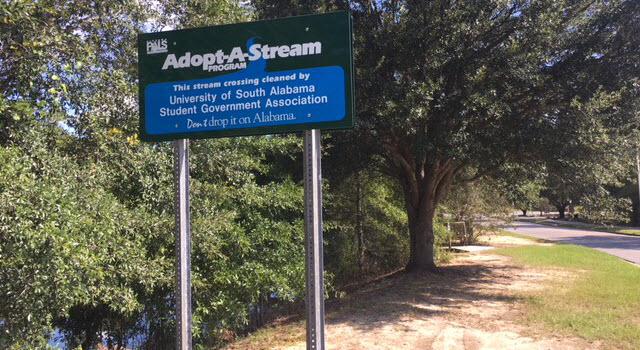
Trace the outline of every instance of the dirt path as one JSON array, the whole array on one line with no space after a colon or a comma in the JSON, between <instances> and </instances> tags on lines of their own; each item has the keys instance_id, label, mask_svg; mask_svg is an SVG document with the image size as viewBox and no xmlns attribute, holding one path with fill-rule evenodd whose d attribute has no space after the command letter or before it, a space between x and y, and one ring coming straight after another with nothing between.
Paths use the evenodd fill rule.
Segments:
<instances>
[{"instance_id":1,"label":"dirt path","mask_svg":"<svg viewBox=\"0 0 640 350\"><path fill-rule=\"evenodd\" d=\"M396 276L353 294L338 306L332 307L327 317L326 339L328 349L344 350L359 349L470 349L594 349L600 346L582 340L548 336L526 328L518 323L522 310L517 296L523 292L543 288L543 282L550 278L557 278L561 271L543 271L525 270L511 264L508 258L489 252L462 255L457 257L438 274L413 275L407 274ZM263 343L260 347L266 349L305 349L304 340L286 345L272 346ZM519 243L517 238L502 237L498 240L510 240L509 244ZM231 349L244 349L241 345ZM506 243L493 241L498 245ZM530 245L531 241L521 240Z\"/></svg>"}]
</instances>

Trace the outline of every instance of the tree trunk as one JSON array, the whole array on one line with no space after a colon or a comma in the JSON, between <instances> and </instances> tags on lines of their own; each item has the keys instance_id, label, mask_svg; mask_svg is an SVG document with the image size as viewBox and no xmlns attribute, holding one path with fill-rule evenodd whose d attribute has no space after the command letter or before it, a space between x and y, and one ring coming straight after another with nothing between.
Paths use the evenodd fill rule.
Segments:
<instances>
[{"instance_id":1,"label":"tree trunk","mask_svg":"<svg viewBox=\"0 0 640 350\"><path fill-rule=\"evenodd\" d=\"M412 210L412 208L407 208L410 213L409 217L410 247L410 256L409 261L406 267L407 271L436 271L435 252L435 248L434 244L435 240L433 225L433 221L435 212L435 203L431 203L426 210ZM428 200L426 197L424 200Z\"/></svg>"},{"instance_id":2,"label":"tree trunk","mask_svg":"<svg viewBox=\"0 0 640 350\"><path fill-rule=\"evenodd\" d=\"M523 214L522 216L525 216L526 218L527 214L527 210L525 209L521 209L521 210Z\"/></svg>"},{"instance_id":3,"label":"tree trunk","mask_svg":"<svg viewBox=\"0 0 640 350\"><path fill-rule=\"evenodd\" d=\"M424 149L416 153L414 149L402 142L385 143L390 163L390 169L397 177L403 189L406 209L407 210L410 239L409 245L410 251L409 261L406 266L406 271L433 271L437 269L435 258L435 241L433 220L437 206L444 198L457 172L462 169L462 165L451 159L438 158L432 155L427 155Z\"/></svg>"},{"instance_id":4,"label":"tree trunk","mask_svg":"<svg viewBox=\"0 0 640 350\"><path fill-rule=\"evenodd\" d=\"M559 215L559 219L565 219L565 214L567 205L557 205L556 208L558 209Z\"/></svg>"}]
</instances>

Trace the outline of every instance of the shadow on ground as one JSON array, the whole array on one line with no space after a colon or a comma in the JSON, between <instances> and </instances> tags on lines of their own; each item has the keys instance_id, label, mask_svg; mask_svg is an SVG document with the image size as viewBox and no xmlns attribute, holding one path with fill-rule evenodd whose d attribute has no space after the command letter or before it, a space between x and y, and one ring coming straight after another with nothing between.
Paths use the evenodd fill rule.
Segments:
<instances>
[{"instance_id":1,"label":"shadow on ground","mask_svg":"<svg viewBox=\"0 0 640 350\"><path fill-rule=\"evenodd\" d=\"M518 297L501 293L498 291L509 286L509 277L517 267L511 266L489 266L477 264L457 264L440 268L437 273L400 273L380 283L368 287L350 296L340 303L329 305L328 310L333 311L328 318L328 324L345 323L358 330L367 331L389 324L397 324L404 318L430 318L436 316L446 317L450 314L465 312L470 304L512 303L518 301Z\"/></svg>"},{"instance_id":2,"label":"shadow on ground","mask_svg":"<svg viewBox=\"0 0 640 350\"><path fill-rule=\"evenodd\" d=\"M543 290L547 279L560 277L548 274L558 272L541 271L515 266L507 257L484 252L456 254L452 263L440 268L437 273L400 273L369 283L342 300L327 302L326 349L331 350L403 350L430 349L434 350L455 349L475 350L512 349L530 350L553 349L567 350L593 348L592 344L586 344L583 340L558 336L522 325L523 305L520 301L529 292ZM304 332L304 322L296 322L292 327L282 326L274 328L258 341L239 343L229 349L239 350L274 349L299 350L305 349Z\"/></svg>"}]
</instances>

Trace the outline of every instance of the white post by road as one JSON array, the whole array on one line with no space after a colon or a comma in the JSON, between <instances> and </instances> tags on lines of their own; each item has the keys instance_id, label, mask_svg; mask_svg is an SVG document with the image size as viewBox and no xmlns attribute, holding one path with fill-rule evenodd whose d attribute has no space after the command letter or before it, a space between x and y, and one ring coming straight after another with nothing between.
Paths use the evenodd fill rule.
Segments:
<instances>
[{"instance_id":1,"label":"white post by road","mask_svg":"<svg viewBox=\"0 0 640 350\"><path fill-rule=\"evenodd\" d=\"M176 263L177 267L176 310L177 336L177 350L192 350L192 344L191 279L191 262L190 258L191 246L190 210L189 187L189 142L186 138L174 141L175 161L176 195Z\"/></svg>"},{"instance_id":2,"label":"white post by road","mask_svg":"<svg viewBox=\"0 0 640 350\"><path fill-rule=\"evenodd\" d=\"M318 129L305 131L304 138L304 156L303 164L304 168L305 214L305 228L306 242L305 246L306 260L306 312L307 328L306 333L308 350L325 350L324 325L324 297L323 274L323 238L322 215L322 192L321 169L321 150L320 133Z\"/></svg>"}]
</instances>

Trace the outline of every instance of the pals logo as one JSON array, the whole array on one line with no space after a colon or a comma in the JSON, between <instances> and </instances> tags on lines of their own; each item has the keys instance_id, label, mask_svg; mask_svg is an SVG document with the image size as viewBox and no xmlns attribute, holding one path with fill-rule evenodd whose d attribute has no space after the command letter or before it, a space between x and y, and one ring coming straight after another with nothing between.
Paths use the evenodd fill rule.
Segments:
<instances>
[{"instance_id":1,"label":"pals logo","mask_svg":"<svg viewBox=\"0 0 640 350\"><path fill-rule=\"evenodd\" d=\"M157 39L153 40L148 40L146 43L146 50L147 54L149 54L166 53L168 49L167 43L167 39Z\"/></svg>"}]
</instances>

